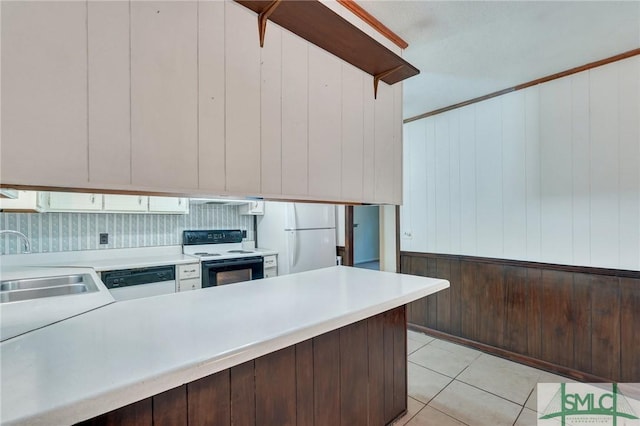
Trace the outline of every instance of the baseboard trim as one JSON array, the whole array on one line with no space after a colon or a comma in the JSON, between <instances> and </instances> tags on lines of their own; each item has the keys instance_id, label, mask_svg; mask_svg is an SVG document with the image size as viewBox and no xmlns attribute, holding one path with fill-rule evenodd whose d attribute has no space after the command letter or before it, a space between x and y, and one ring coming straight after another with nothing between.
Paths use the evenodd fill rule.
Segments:
<instances>
[{"instance_id":1,"label":"baseboard trim","mask_svg":"<svg viewBox=\"0 0 640 426\"><path fill-rule=\"evenodd\" d=\"M544 370L554 374L562 375L568 378L582 382L600 382L609 383L611 380L566 367L561 366L548 362L489 345L446 333L436 330L411 323L408 323L406 327L410 330L424 333L436 338L467 346L499 357L535 368Z\"/></svg>"}]
</instances>

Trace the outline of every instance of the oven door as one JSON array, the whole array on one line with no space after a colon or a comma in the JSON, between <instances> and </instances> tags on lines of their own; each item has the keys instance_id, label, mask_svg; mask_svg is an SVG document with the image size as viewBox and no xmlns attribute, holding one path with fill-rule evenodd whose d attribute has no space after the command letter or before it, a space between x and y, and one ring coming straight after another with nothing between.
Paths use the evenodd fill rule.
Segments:
<instances>
[{"instance_id":1,"label":"oven door","mask_svg":"<svg viewBox=\"0 0 640 426\"><path fill-rule=\"evenodd\" d=\"M263 259L260 255L253 257L249 257L229 259L206 261L202 262L202 287L204 288L263 278Z\"/></svg>"}]
</instances>

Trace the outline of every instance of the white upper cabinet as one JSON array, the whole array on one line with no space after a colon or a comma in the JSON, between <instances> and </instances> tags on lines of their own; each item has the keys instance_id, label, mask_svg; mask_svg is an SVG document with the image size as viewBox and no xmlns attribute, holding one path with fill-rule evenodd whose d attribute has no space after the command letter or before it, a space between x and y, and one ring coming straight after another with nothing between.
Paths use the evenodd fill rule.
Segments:
<instances>
[{"instance_id":1,"label":"white upper cabinet","mask_svg":"<svg viewBox=\"0 0 640 426\"><path fill-rule=\"evenodd\" d=\"M260 50L256 29L257 25L256 14L235 2L225 2L225 25L226 115L225 119L226 127L226 188L228 192L242 195L247 194L252 195L260 192Z\"/></svg>"},{"instance_id":2,"label":"white upper cabinet","mask_svg":"<svg viewBox=\"0 0 640 426\"><path fill-rule=\"evenodd\" d=\"M129 14L129 3L121 1L91 1L86 3L88 8L88 122L89 182L127 185L131 183L130 61Z\"/></svg>"},{"instance_id":3,"label":"white upper cabinet","mask_svg":"<svg viewBox=\"0 0 640 426\"><path fill-rule=\"evenodd\" d=\"M87 2L55 2L1 1L2 99L1 129L2 153L0 161L0 182L26 185L79 186L88 182L87 145Z\"/></svg>"},{"instance_id":4,"label":"white upper cabinet","mask_svg":"<svg viewBox=\"0 0 640 426\"><path fill-rule=\"evenodd\" d=\"M174 213L183 214L189 212L189 202L187 198L169 197L149 196L149 200L148 209L150 213Z\"/></svg>"},{"instance_id":5,"label":"white upper cabinet","mask_svg":"<svg viewBox=\"0 0 640 426\"><path fill-rule=\"evenodd\" d=\"M132 184L137 187L147 187L169 189L194 189L198 186L198 2L135 1L130 3L131 13L131 74Z\"/></svg>"},{"instance_id":6,"label":"white upper cabinet","mask_svg":"<svg viewBox=\"0 0 640 426\"><path fill-rule=\"evenodd\" d=\"M43 194L43 207L48 211L99 211L103 209L103 194L77 193L51 192Z\"/></svg>"},{"instance_id":7,"label":"white upper cabinet","mask_svg":"<svg viewBox=\"0 0 640 426\"><path fill-rule=\"evenodd\" d=\"M124 195L106 194L103 196L104 210L109 211L134 212L146 212L148 207L148 196L132 195Z\"/></svg>"},{"instance_id":8,"label":"white upper cabinet","mask_svg":"<svg viewBox=\"0 0 640 426\"><path fill-rule=\"evenodd\" d=\"M252 196L289 199L398 204L402 199L402 86L379 83L378 98L374 100L372 76L269 21L264 46L260 48L256 13L234 1L153 1L41 2L2 2L2 94L0 182L6 185L67 188L94 191Z\"/></svg>"}]
</instances>

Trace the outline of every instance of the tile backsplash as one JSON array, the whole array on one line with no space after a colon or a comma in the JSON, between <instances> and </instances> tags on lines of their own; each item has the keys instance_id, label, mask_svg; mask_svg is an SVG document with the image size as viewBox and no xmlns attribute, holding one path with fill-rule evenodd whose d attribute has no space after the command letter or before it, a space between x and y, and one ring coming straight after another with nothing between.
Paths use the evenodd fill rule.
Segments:
<instances>
[{"instance_id":1,"label":"tile backsplash","mask_svg":"<svg viewBox=\"0 0 640 426\"><path fill-rule=\"evenodd\" d=\"M176 245L182 244L182 231L186 229L238 229L247 230L247 240L255 240L253 216L239 215L239 206L192 204L189 215L132 214L108 213L0 213L0 228L20 231L29 238L34 253L86 250ZM22 241L14 235L1 235L0 240L0 254L14 254L22 251ZM109 245L99 245L99 233L109 233Z\"/></svg>"}]
</instances>

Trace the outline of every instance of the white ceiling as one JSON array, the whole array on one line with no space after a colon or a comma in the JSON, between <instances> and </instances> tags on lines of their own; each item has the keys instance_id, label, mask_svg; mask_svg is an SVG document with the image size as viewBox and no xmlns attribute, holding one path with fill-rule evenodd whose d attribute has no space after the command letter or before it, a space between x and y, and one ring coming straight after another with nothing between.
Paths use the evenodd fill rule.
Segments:
<instances>
[{"instance_id":1,"label":"white ceiling","mask_svg":"<svg viewBox=\"0 0 640 426\"><path fill-rule=\"evenodd\" d=\"M404 81L404 118L411 117L510 87L640 47L640 1L446 1L360 0L359 4L410 44L402 56L422 71L419 75Z\"/></svg>"}]
</instances>

